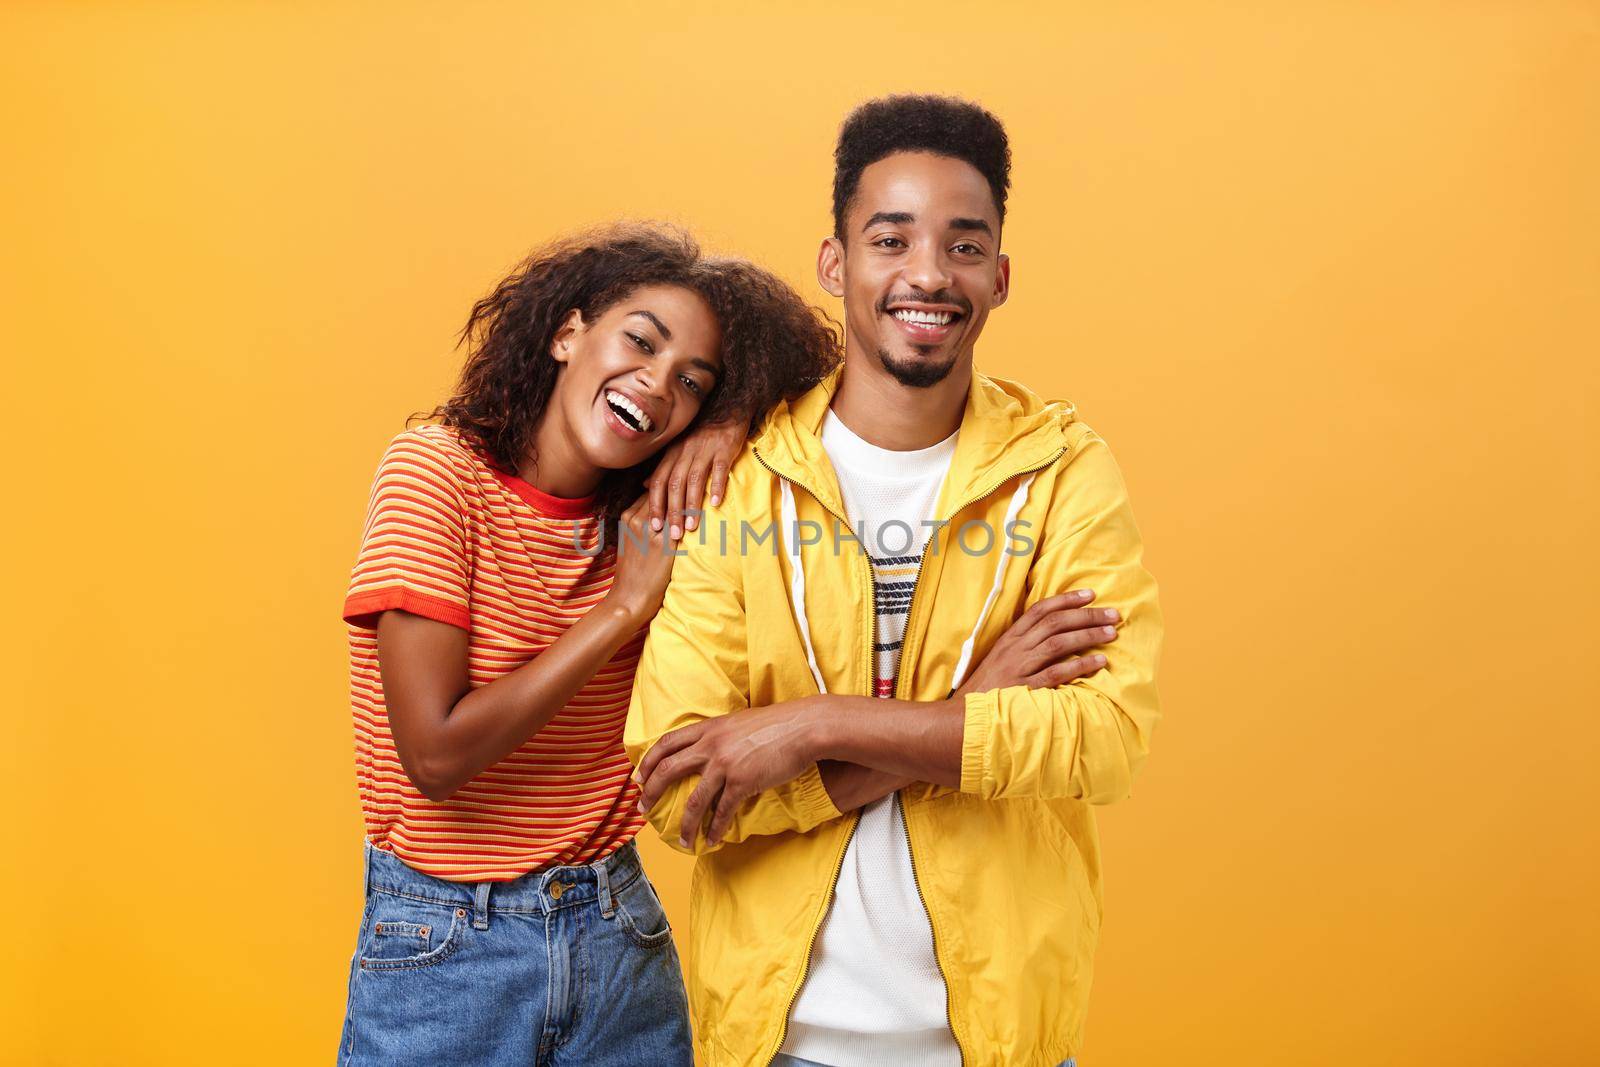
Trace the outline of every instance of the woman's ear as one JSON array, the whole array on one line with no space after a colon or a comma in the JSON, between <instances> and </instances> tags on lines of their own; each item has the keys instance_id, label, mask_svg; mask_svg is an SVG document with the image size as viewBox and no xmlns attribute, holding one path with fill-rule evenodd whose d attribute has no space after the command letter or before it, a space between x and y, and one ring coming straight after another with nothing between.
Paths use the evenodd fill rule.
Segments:
<instances>
[{"instance_id":1,"label":"woman's ear","mask_svg":"<svg viewBox=\"0 0 1600 1067\"><path fill-rule=\"evenodd\" d=\"M573 346L577 338L586 330L587 326L579 309L570 310L552 337L550 352L550 357L561 364L570 361Z\"/></svg>"}]
</instances>

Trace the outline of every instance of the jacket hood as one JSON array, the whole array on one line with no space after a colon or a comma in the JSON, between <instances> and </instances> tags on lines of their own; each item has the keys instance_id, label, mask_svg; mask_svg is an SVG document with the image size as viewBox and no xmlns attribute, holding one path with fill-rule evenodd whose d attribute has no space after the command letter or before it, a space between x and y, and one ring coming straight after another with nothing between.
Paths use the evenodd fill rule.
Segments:
<instances>
[{"instance_id":1,"label":"jacket hood","mask_svg":"<svg viewBox=\"0 0 1600 1067\"><path fill-rule=\"evenodd\" d=\"M1067 429L1076 419L1076 407L1068 401L1047 401L1017 381L988 376L973 368L955 451L938 508L941 517L948 517L950 501L980 498L1018 471L1037 469L1069 448ZM842 514L843 508L820 436L823 420L846 370L842 363L817 385L792 402L778 404L751 445L761 461L779 474L808 487L825 505Z\"/></svg>"}]
</instances>

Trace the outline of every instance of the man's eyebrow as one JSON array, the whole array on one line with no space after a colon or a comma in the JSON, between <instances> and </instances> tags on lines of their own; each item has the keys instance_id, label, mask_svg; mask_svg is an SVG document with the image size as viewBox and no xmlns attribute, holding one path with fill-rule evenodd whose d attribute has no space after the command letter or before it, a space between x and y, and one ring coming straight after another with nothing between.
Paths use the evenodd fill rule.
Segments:
<instances>
[{"instance_id":1,"label":"man's eyebrow","mask_svg":"<svg viewBox=\"0 0 1600 1067\"><path fill-rule=\"evenodd\" d=\"M987 222L980 218L957 217L950 220L949 227L954 230L963 231L981 232L992 237L993 231Z\"/></svg>"},{"instance_id":2,"label":"man's eyebrow","mask_svg":"<svg viewBox=\"0 0 1600 1067\"><path fill-rule=\"evenodd\" d=\"M907 212L880 212L875 213L868 218L863 225L862 230L868 229L878 224L883 223L899 225L909 224L915 221L915 216Z\"/></svg>"},{"instance_id":3,"label":"man's eyebrow","mask_svg":"<svg viewBox=\"0 0 1600 1067\"><path fill-rule=\"evenodd\" d=\"M631 315L637 315L645 317L652 322L665 340L670 341L673 335L671 331L655 314L648 310L640 309L628 313Z\"/></svg>"}]
</instances>

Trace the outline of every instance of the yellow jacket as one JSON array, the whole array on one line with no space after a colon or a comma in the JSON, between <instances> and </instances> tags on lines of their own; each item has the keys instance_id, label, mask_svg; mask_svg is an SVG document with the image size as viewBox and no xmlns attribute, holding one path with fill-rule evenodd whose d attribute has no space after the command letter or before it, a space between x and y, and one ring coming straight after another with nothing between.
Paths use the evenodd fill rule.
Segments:
<instances>
[{"instance_id":1,"label":"yellow jacket","mask_svg":"<svg viewBox=\"0 0 1600 1067\"><path fill-rule=\"evenodd\" d=\"M1163 630L1155 580L1142 564L1142 547L1121 474L1104 441L1065 403L1043 401L1020 384L974 373L955 453L937 505L937 518L950 521L929 542L907 621L896 697L922 701L944 700L1021 613L1044 596L1092 588L1099 606L1118 608L1124 620L1101 671L1055 689L1010 688L966 695L960 790L921 784L900 792L913 863L947 988L950 1024L966 1065L1054 1065L1079 1051L1101 913L1099 843L1091 806L1126 798L1160 716L1155 676ZM643 653L623 740L636 765L661 735L700 720L817 693L872 694L875 613L870 563L850 536L838 484L818 436L841 370L790 405L780 406L734 467L724 500L688 538ZM778 1050L857 817L835 809L814 766L794 781L746 801L719 847L696 838L686 970L696 1050L706 1066L767 1064ZM650 813L651 821L675 849L682 811L697 776L671 787ZM996 546L985 553L983 526L986 522Z\"/></svg>"}]
</instances>

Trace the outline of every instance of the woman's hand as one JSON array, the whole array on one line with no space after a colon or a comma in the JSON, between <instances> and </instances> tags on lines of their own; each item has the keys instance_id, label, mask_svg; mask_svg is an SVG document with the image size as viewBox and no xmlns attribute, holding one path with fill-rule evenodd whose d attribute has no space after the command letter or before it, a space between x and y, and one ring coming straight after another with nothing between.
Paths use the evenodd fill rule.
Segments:
<instances>
[{"instance_id":1,"label":"woman's hand","mask_svg":"<svg viewBox=\"0 0 1600 1067\"><path fill-rule=\"evenodd\" d=\"M997 642L954 695L1025 685L1031 688L1052 688L1091 674L1103 667L1106 661L1103 655L1079 655L1088 649L1116 640L1117 609L1097 609L1085 607L1094 597L1093 591L1084 589L1041 600L1023 614Z\"/></svg>"},{"instance_id":2,"label":"woman's hand","mask_svg":"<svg viewBox=\"0 0 1600 1067\"><path fill-rule=\"evenodd\" d=\"M642 496L624 513L613 582L601 608L586 612L541 653L514 670L486 684L473 687L469 674L468 630L394 608L381 613L377 625L378 657L389 722L402 768L421 794L435 803L449 799L461 786L517 750L563 709L627 641L633 639L658 610L675 560L663 535L649 531L646 498Z\"/></svg>"},{"instance_id":3,"label":"woman's hand","mask_svg":"<svg viewBox=\"0 0 1600 1067\"><path fill-rule=\"evenodd\" d=\"M676 556L664 534L651 528L648 518L649 496L644 494L622 514L616 537L617 562L612 585L605 599L609 605L622 611L641 625L650 620L660 607Z\"/></svg>"},{"instance_id":4,"label":"woman's hand","mask_svg":"<svg viewBox=\"0 0 1600 1067\"><path fill-rule=\"evenodd\" d=\"M749 423L748 419L736 418L713 425L700 425L668 446L647 483L649 502L650 528L656 532L665 529L673 541L698 527L698 515L684 515L686 509L699 509L708 489L711 505L717 506L726 490L729 470L745 444Z\"/></svg>"}]
</instances>

